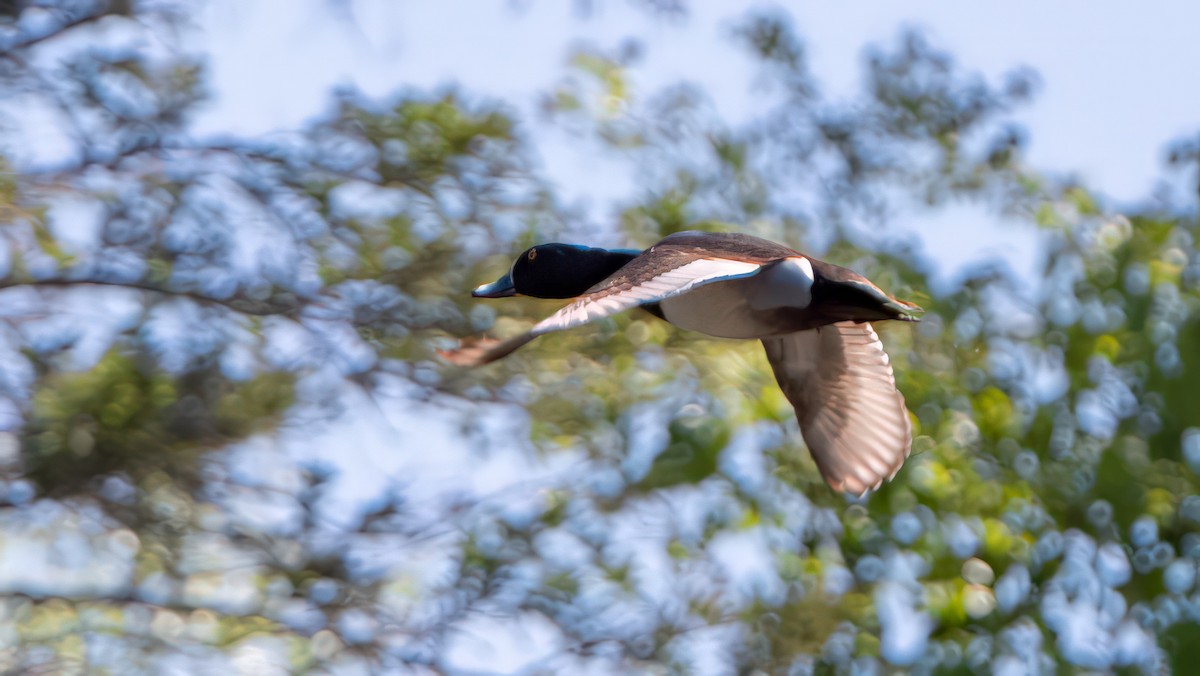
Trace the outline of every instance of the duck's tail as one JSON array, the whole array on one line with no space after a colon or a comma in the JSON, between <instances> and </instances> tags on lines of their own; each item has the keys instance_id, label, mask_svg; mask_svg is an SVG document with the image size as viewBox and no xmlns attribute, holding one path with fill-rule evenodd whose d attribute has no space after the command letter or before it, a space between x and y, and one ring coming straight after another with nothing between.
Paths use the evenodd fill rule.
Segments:
<instances>
[{"instance_id":1,"label":"duck's tail","mask_svg":"<svg viewBox=\"0 0 1200 676\"><path fill-rule=\"evenodd\" d=\"M894 314L888 318L902 321L919 322L921 319L918 315L924 312L924 309L914 303L900 300L887 295L887 300L881 304L885 308Z\"/></svg>"},{"instance_id":2,"label":"duck's tail","mask_svg":"<svg viewBox=\"0 0 1200 676\"><path fill-rule=\"evenodd\" d=\"M846 268L822 262L818 265L814 260L814 269L816 276L813 292L814 305L819 305L822 313L837 321L848 320L860 322L886 320L919 321L918 314L924 311L915 304L892 297L866 278Z\"/></svg>"},{"instance_id":3,"label":"duck's tail","mask_svg":"<svg viewBox=\"0 0 1200 676\"><path fill-rule=\"evenodd\" d=\"M864 278L862 281L852 280L838 283L843 287L839 295L848 319L863 321L894 320L915 322L920 320L918 314L923 312L922 308L916 304L894 298Z\"/></svg>"}]
</instances>

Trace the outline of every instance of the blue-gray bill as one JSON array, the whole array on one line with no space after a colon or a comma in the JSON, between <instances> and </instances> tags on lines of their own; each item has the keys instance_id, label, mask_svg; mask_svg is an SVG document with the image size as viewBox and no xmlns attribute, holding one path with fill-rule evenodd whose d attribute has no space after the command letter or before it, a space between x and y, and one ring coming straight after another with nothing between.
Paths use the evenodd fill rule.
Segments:
<instances>
[{"instance_id":1,"label":"blue-gray bill","mask_svg":"<svg viewBox=\"0 0 1200 676\"><path fill-rule=\"evenodd\" d=\"M475 288L472 292L472 297L491 298L497 298L514 296L517 292L513 283L510 275L506 274L497 281L489 284L485 284Z\"/></svg>"}]
</instances>

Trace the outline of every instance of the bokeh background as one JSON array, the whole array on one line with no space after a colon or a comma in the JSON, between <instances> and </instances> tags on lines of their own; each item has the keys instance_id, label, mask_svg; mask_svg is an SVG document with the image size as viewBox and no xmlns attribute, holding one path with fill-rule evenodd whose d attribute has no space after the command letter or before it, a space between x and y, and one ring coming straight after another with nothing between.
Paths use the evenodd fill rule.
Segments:
<instances>
[{"instance_id":1,"label":"bokeh background","mask_svg":"<svg viewBox=\"0 0 1200 676\"><path fill-rule=\"evenodd\" d=\"M1190 3L780 3L650 0L395 3L378 1L6 0L0 12L0 669L44 673L888 673L1053 673L1078 669L1187 673L1200 657L1200 383L1200 255L1197 244L1200 91L1193 86L1200 10ZM466 372L436 358L464 335L511 335L557 308L553 301L473 301L468 289L495 278L525 245L548 240L640 247L684 228L752 232L851 267L928 310L920 325L880 326L914 421L913 457L893 482L861 501L833 495L820 480L757 344L703 339L638 313L542 340L496 365Z\"/></svg>"}]
</instances>

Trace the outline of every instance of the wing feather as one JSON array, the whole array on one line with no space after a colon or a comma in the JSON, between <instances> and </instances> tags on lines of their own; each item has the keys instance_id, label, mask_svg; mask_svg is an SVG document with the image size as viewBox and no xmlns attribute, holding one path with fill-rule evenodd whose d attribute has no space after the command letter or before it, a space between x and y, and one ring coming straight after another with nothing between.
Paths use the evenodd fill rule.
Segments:
<instances>
[{"instance_id":1,"label":"wing feather","mask_svg":"<svg viewBox=\"0 0 1200 676\"><path fill-rule=\"evenodd\" d=\"M677 267L653 273L648 267L629 264L586 294L537 324L529 331L504 341L477 341L453 350L438 351L442 357L455 364L465 366L480 366L500 359L541 335L572 328L643 305L657 303L707 284L727 280L752 276L761 269L760 264L727 259L703 258L692 260ZM629 275L630 268L644 271L641 279Z\"/></svg>"},{"instance_id":2,"label":"wing feather","mask_svg":"<svg viewBox=\"0 0 1200 676\"><path fill-rule=\"evenodd\" d=\"M623 280L619 283L598 285L598 290L583 296L536 325L532 331L538 335L579 326L642 305L657 303L710 283L753 276L762 269L760 264L727 259L704 258L693 260L678 267L660 272L644 280Z\"/></svg>"},{"instance_id":3,"label":"wing feather","mask_svg":"<svg viewBox=\"0 0 1200 676\"><path fill-rule=\"evenodd\" d=\"M869 323L840 322L832 325L763 340L767 355L782 390L795 409L801 432L826 482L835 490L861 495L894 476L909 454L911 446L911 427L903 396L896 388L891 364L876 333Z\"/></svg>"}]
</instances>

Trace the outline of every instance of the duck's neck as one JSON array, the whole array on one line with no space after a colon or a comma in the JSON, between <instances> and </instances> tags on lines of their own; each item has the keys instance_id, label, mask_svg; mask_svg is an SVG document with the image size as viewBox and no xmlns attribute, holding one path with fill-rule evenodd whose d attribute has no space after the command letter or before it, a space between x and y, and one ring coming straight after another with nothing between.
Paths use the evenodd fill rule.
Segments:
<instances>
[{"instance_id":1,"label":"duck's neck","mask_svg":"<svg viewBox=\"0 0 1200 676\"><path fill-rule=\"evenodd\" d=\"M609 277L639 255L642 251L627 249L606 250L602 249L592 249L587 256L581 257L578 273L578 281L581 286L577 293L571 293L572 297L580 295Z\"/></svg>"}]
</instances>

